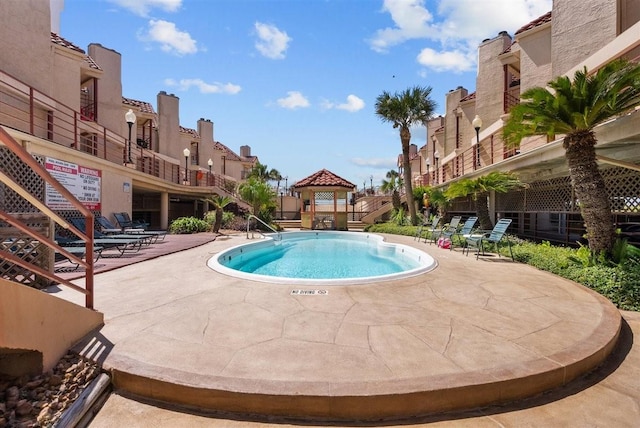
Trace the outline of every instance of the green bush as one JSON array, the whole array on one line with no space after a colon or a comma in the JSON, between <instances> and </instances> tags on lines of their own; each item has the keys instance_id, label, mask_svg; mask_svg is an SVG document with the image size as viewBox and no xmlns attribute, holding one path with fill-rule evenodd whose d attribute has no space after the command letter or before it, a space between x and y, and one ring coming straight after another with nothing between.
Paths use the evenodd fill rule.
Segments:
<instances>
[{"instance_id":1,"label":"green bush","mask_svg":"<svg viewBox=\"0 0 640 428\"><path fill-rule=\"evenodd\" d=\"M211 227L207 221L194 217L180 217L175 220L170 224L169 229L170 233L177 234L189 234L209 231Z\"/></svg>"}]
</instances>

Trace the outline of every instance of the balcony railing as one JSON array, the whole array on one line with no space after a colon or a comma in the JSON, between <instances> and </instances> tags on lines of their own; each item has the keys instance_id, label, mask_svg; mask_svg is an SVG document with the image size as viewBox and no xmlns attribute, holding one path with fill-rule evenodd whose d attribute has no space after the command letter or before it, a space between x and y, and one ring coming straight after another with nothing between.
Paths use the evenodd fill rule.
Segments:
<instances>
[{"instance_id":1,"label":"balcony railing","mask_svg":"<svg viewBox=\"0 0 640 428\"><path fill-rule=\"evenodd\" d=\"M93 113L87 116L86 112L78 112L58 101L51 98L0 70L0 124L84 153L121 165L127 163L129 150L131 150L131 159L136 170L169 182L191 186L202 186L212 182L225 182L224 177L199 179L198 173L207 174L205 168L200 168L196 171L191 170L186 174L195 176L185 181L185 170L180 161L147 149L148 141L133 141L130 148L127 139L93 121Z\"/></svg>"}]
</instances>

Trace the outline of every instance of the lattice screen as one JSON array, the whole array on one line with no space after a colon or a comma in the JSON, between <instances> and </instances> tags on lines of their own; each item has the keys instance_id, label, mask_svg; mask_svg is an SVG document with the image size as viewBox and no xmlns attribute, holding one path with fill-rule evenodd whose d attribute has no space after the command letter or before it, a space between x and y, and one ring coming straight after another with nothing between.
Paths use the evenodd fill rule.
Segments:
<instances>
[{"instance_id":1,"label":"lattice screen","mask_svg":"<svg viewBox=\"0 0 640 428\"><path fill-rule=\"evenodd\" d=\"M5 147L0 147L0 169L17 183L38 199L44 202L44 184L42 179L36 174L18 157ZM0 183L0 194L2 197L0 200L0 208L8 212L38 212L38 209L2 183ZM33 156L39 163L44 164L44 158L40 156Z\"/></svg>"},{"instance_id":2,"label":"lattice screen","mask_svg":"<svg viewBox=\"0 0 640 428\"><path fill-rule=\"evenodd\" d=\"M640 213L640 172L622 168L610 168L601 171L604 178L607 189L610 195L611 206L613 213Z\"/></svg>"}]
</instances>

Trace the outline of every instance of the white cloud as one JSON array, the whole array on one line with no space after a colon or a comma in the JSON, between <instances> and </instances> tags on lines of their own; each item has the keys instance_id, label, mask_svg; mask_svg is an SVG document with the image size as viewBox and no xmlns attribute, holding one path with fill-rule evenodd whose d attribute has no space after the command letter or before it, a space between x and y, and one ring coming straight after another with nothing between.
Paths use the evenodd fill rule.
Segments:
<instances>
[{"instance_id":1,"label":"white cloud","mask_svg":"<svg viewBox=\"0 0 640 428\"><path fill-rule=\"evenodd\" d=\"M395 26L378 30L369 42L371 49L383 53L395 46L411 40L424 40L425 44L417 58L418 63L436 71L465 71L474 69L475 65L477 47L483 39L496 37L500 31L506 31L513 36L517 29L552 9L552 0L494 0L482 2L475 0L439 0L436 7L427 8L425 0L384 0L382 11L389 14Z\"/></svg>"},{"instance_id":2,"label":"white cloud","mask_svg":"<svg viewBox=\"0 0 640 428\"><path fill-rule=\"evenodd\" d=\"M203 94L215 93L236 94L241 91L241 86L229 83L224 84L217 82L211 83L207 83L200 79L182 79L178 81L169 78L164 80L165 85L175 87L182 91L186 91L195 86Z\"/></svg>"},{"instance_id":3,"label":"white cloud","mask_svg":"<svg viewBox=\"0 0 640 428\"><path fill-rule=\"evenodd\" d=\"M310 106L309 102L303 94L297 91L287 91L287 97L278 99L277 104L281 107L292 110L300 108L305 108Z\"/></svg>"},{"instance_id":4,"label":"white cloud","mask_svg":"<svg viewBox=\"0 0 640 428\"><path fill-rule=\"evenodd\" d=\"M137 15L145 17L148 16L150 10L154 8L160 9L166 12L176 12L182 6L182 0L108 0L111 2L132 12Z\"/></svg>"},{"instance_id":5,"label":"white cloud","mask_svg":"<svg viewBox=\"0 0 640 428\"><path fill-rule=\"evenodd\" d=\"M256 21L255 28L258 39L255 44L256 49L264 56L271 59L282 59L285 57L285 53L292 39L288 36L286 32L280 30L275 26L262 23Z\"/></svg>"},{"instance_id":6,"label":"white cloud","mask_svg":"<svg viewBox=\"0 0 640 428\"><path fill-rule=\"evenodd\" d=\"M174 23L162 20L150 20L148 24L149 26L148 32L138 37L143 41L159 43L163 51L180 56L187 54L195 54L198 50L196 41L192 39L189 33L178 29Z\"/></svg>"},{"instance_id":7,"label":"white cloud","mask_svg":"<svg viewBox=\"0 0 640 428\"><path fill-rule=\"evenodd\" d=\"M424 48L419 54L417 58L418 63L424 66L439 72L444 71L464 72L473 70L475 67L475 53L460 51L437 52L429 48Z\"/></svg>"},{"instance_id":8,"label":"white cloud","mask_svg":"<svg viewBox=\"0 0 640 428\"><path fill-rule=\"evenodd\" d=\"M337 105L336 108L341 110L345 110L351 112L355 112L363 109L365 105L364 101L360 98L351 94L347 96L347 102Z\"/></svg>"},{"instance_id":9,"label":"white cloud","mask_svg":"<svg viewBox=\"0 0 640 428\"><path fill-rule=\"evenodd\" d=\"M336 104L328 100L323 100L321 103L321 107L326 110L332 109L336 109L343 110L351 112L357 112L365 107L365 102L360 98L355 95L349 94L345 103Z\"/></svg>"}]
</instances>

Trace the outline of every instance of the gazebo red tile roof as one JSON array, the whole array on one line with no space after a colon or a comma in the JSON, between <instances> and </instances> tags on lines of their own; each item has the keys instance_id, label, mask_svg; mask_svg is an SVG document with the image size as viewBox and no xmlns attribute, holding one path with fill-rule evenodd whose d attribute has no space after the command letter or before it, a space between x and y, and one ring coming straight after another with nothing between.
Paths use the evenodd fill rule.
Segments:
<instances>
[{"instance_id":1,"label":"gazebo red tile roof","mask_svg":"<svg viewBox=\"0 0 640 428\"><path fill-rule=\"evenodd\" d=\"M294 188L315 186L334 187L341 187L353 189L355 185L339 176L326 169L323 169L301 180L294 184Z\"/></svg>"}]
</instances>

